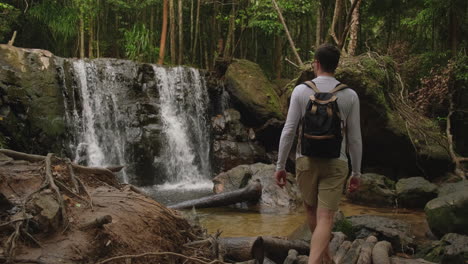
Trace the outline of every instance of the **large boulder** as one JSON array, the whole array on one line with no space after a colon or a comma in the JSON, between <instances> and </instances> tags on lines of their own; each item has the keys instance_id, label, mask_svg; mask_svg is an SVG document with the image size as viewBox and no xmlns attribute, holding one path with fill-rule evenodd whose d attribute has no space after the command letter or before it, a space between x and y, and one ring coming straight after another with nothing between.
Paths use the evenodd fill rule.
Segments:
<instances>
[{"instance_id":1,"label":"large boulder","mask_svg":"<svg viewBox=\"0 0 468 264\"><path fill-rule=\"evenodd\" d=\"M422 177L412 177L399 180L396 184L396 193L398 201L398 205L403 207L412 208L424 208L427 202L431 200L437 196L437 186L431 183Z\"/></svg>"},{"instance_id":2,"label":"large boulder","mask_svg":"<svg viewBox=\"0 0 468 264\"><path fill-rule=\"evenodd\" d=\"M460 181L452 183L448 183L442 184L438 190L438 197L440 197L456 192L468 192L468 180L463 180L461 181Z\"/></svg>"},{"instance_id":3,"label":"large boulder","mask_svg":"<svg viewBox=\"0 0 468 264\"><path fill-rule=\"evenodd\" d=\"M390 206L394 205L396 196L394 190L395 183L383 175L372 173L366 173L361 176L361 183L358 190L352 193L347 193L347 197L354 203L366 205L381 206Z\"/></svg>"},{"instance_id":4,"label":"large boulder","mask_svg":"<svg viewBox=\"0 0 468 264\"><path fill-rule=\"evenodd\" d=\"M238 166L226 172L221 173L213 179L214 186L212 190L216 193L219 193L236 190L244 187L248 184L253 181L259 180L262 185L262 196L260 202L260 208L273 208L294 209L301 205L302 201L297 184L293 175L289 174L287 180L288 184L284 188L280 188L276 183L274 176L275 169L275 165L269 164L257 163L250 165L244 165Z\"/></svg>"},{"instance_id":5,"label":"large boulder","mask_svg":"<svg viewBox=\"0 0 468 264\"><path fill-rule=\"evenodd\" d=\"M432 231L436 236L440 237L448 233L458 233L468 235L468 192L462 190L438 197L428 202L425 207L425 211L428 223Z\"/></svg>"},{"instance_id":6,"label":"large boulder","mask_svg":"<svg viewBox=\"0 0 468 264\"><path fill-rule=\"evenodd\" d=\"M418 253L418 256L430 261L432 261L443 264L465 264L468 259L468 236L466 236L454 233L449 233L444 235L440 241L433 242L431 245L425 248Z\"/></svg>"},{"instance_id":7,"label":"large boulder","mask_svg":"<svg viewBox=\"0 0 468 264\"><path fill-rule=\"evenodd\" d=\"M226 109L223 113L212 118L212 130L214 135L213 148L213 171L216 173L229 170L241 164L252 164L258 162L270 162L269 158L264 147L255 141L255 133L252 128L245 127L241 120L241 113L234 109Z\"/></svg>"},{"instance_id":8,"label":"large boulder","mask_svg":"<svg viewBox=\"0 0 468 264\"><path fill-rule=\"evenodd\" d=\"M0 147L7 147L29 152L44 154L48 152L62 153L64 141L66 134L64 115L64 106L62 92L57 76L57 66L55 57L48 51L42 50L17 48L12 46L0 44Z\"/></svg>"},{"instance_id":9,"label":"large boulder","mask_svg":"<svg viewBox=\"0 0 468 264\"><path fill-rule=\"evenodd\" d=\"M351 223L356 233L357 238L364 238L372 234L376 236L380 240L386 240L392 243L393 248L399 251L404 251L408 247L413 247L413 238L410 231L411 230L410 225L403 221L380 216L368 215L360 215L358 216L352 216L347 218Z\"/></svg>"},{"instance_id":10,"label":"large boulder","mask_svg":"<svg viewBox=\"0 0 468 264\"><path fill-rule=\"evenodd\" d=\"M267 78L258 64L247 60L234 60L229 66L225 75L226 86L232 97L234 103L237 107L245 120L246 124L253 126L259 126L271 118L285 119L282 113L282 105L279 97L275 90L274 86Z\"/></svg>"}]
</instances>

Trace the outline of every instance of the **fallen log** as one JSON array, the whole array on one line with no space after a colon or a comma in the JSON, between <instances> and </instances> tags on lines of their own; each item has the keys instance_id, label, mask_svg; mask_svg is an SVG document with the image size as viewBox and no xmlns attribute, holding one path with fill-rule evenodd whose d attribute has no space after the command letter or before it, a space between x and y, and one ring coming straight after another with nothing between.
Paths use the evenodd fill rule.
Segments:
<instances>
[{"instance_id":1,"label":"fallen log","mask_svg":"<svg viewBox=\"0 0 468 264\"><path fill-rule=\"evenodd\" d=\"M288 255L283 263L284 264L293 264L297 263L298 252L296 250L292 249L288 251Z\"/></svg>"},{"instance_id":2,"label":"fallen log","mask_svg":"<svg viewBox=\"0 0 468 264\"><path fill-rule=\"evenodd\" d=\"M391 263L394 264L436 264L433 262L429 262L423 259L410 259L398 257L394 256L396 257L391 257Z\"/></svg>"},{"instance_id":3,"label":"fallen log","mask_svg":"<svg viewBox=\"0 0 468 264\"><path fill-rule=\"evenodd\" d=\"M372 250L378 240L377 239L375 236L369 236L366 240L364 244L362 245L361 250L359 257L357 261L357 264L371 264L372 262Z\"/></svg>"},{"instance_id":4,"label":"fallen log","mask_svg":"<svg viewBox=\"0 0 468 264\"><path fill-rule=\"evenodd\" d=\"M252 202L256 202L261 197L262 191L262 186L259 182L255 182L245 187L245 188L229 192L214 195L197 199L187 201L179 203L174 205L168 206L169 208L176 209L200 208L205 208L225 206L241 202L247 201Z\"/></svg>"},{"instance_id":5,"label":"fallen log","mask_svg":"<svg viewBox=\"0 0 468 264\"><path fill-rule=\"evenodd\" d=\"M343 260L344 257L351 246L352 243L349 241L344 241L340 246L338 250L334 256L332 257L333 261L337 264L341 264Z\"/></svg>"},{"instance_id":6,"label":"fallen log","mask_svg":"<svg viewBox=\"0 0 468 264\"><path fill-rule=\"evenodd\" d=\"M364 240L362 239L355 239L352 243L350 248L346 254L345 255L342 263L345 264L355 264L357 261L358 260L361 249L361 247L364 242Z\"/></svg>"},{"instance_id":7,"label":"fallen log","mask_svg":"<svg viewBox=\"0 0 468 264\"><path fill-rule=\"evenodd\" d=\"M308 256L303 255L299 255L301 256L298 256L297 260L297 264L308 264Z\"/></svg>"},{"instance_id":8,"label":"fallen log","mask_svg":"<svg viewBox=\"0 0 468 264\"><path fill-rule=\"evenodd\" d=\"M241 262L244 261L248 261L253 259L260 262L264 259L263 241L262 237L226 237L224 238L219 238L220 253L223 255L225 260Z\"/></svg>"},{"instance_id":9,"label":"fallen log","mask_svg":"<svg viewBox=\"0 0 468 264\"><path fill-rule=\"evenodd\" d=\"M101 227L106 224L108 224L112 222L112 217L109 215L104 215L84 224L79 227L80 230L86 230L88 229Z\"/></svg>"},{"instance_id":10,"label":"fallen log","mask_svg":"<svg viewBox=\"0 0 468 264\"><path fill-rule=\"evenodd\" d=\"M263 247L265 252L265 256L269 258L277 263L282 263L288 255L289 249L293 249L297 251L299 255L308 255L310 250L310 244L302 240L289 240L280 238L272 237L263 237Z\"/></svg>"},{"instance_id":11,"label":"fallen log","mask_svg":"<svg viewBox=\"0 0 468 264\"><path fill-rule=\"evenodd\" d=\"M340 246L344 241L346 239L346 235L344 233L340 232L333 232L333 237L330 243L329 244L329 250L330 256L334 256L337 252Z\"/></svg>"},{"instance_id":12,"label":"fallen log","mask_svg":"<svg viewBox=\"0 0 468 264\"><path fill-rule=\"evenodd\" d=\"M387 241L379 241L381 242L377 242L372 251L372 263L375 264L391 264L389 256L391 254L392 248L391 243Z\"/></svg>"}]
</instances>

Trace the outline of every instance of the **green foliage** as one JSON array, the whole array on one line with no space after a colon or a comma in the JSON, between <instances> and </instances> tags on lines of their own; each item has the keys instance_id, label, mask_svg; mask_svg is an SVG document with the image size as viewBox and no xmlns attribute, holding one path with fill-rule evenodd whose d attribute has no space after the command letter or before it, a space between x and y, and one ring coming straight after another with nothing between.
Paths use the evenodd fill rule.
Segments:
<instances>
[{"instance_id":1,"label":"green foliage","mask_svg":"<svg viewBox=\"0 0 468 264\"><path fill-rule=\"evenodd\" d=\"M20 13L18 9L11 5L4 3L0 2L0 42L7 40L10 36L5 35L8 34L12 31L12 27L16 22Z\"/></svg>"},{"instance_id":2,"label":"green foliage","mask_svg":"<svg viewBox=\"0 0 468 264\"><path fill-rule=\"evenodd\" d=\"M151 34L144 24L135 24L131 30L124 30L124 45L125 51L127 58L132 60L145 61L150 61L155 55L159 53L159 48L154 47L154 45L150 41L150 34Z\"/></svg>"},{"instance_id":3,"label":"green foliage","mask_svg":"<svg viewBox=\"0 0 468 264\"><path fill-rule=\"evenodd\" d=\"M63 40L63 42L66 42L77 35L78 31L78 25L79 11L78 9L68 5L65 5L61 2L53 0L46 0L34 5L33 5L29 11L29 14L40 23L44 24L48 29L52 35L55 41Z\"/></svg>"},{"instance_id":4,"label":"green foliage","mask_svg":"<svg viewBox=\"0 0 468 264\"><path fill-rule=\"evenodd\" d=\"M333 228L333 232L341 232L345 234L350 240L354 240L356 231L357 231L349 220L345 218L342 219L336 222Z\"/></svg>"}]
</instances>

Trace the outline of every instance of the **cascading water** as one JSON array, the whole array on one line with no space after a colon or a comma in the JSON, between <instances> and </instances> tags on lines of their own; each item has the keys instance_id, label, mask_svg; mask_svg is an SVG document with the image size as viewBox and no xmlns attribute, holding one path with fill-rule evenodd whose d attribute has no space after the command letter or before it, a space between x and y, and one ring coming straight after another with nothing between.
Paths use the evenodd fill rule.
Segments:
<instances>
[{"instance_id":1,"label":"cascading water","mask_svg":"<svg viewBox=\"0 0 468 264\"><path fill-rule=\"evenodd\" d=\"M120 174L123 182L138 183L138 179L151 177L164 180L157 180L153 182L165 182L156 189L211 189L210 138L208 115L209 98L204 79L196 69L182 67L170 68L155 66L148 67L134 62L104 59L91 61L77 60L70 61L67 74L62 74L67 113L65 116L70 127L72 127L71 151L74 155L75 162L95 166L125 165L126 169Z\"/></svg>"},{"instance_id":2,"label":"cascading water","mask_svg":"<svg viewBox=\"0 0 468 264\"><path fill-rule=\"evenodd\" d=\"M169 180L163 187L168 189L181 187L190 188L210 187L213 185L207 180L207 176L211 174L210 163L210 156L209 129L207 118L208 95L203 81L198 71L194 69L186 69L182 67L178 67L170 69L154 66L155 78L159 80L158 87L160 98L161 117L163 125L164 136L164 140L167 144L159 161L165 164L166 173L173 176Z\"/></svg>"}]
</instances>

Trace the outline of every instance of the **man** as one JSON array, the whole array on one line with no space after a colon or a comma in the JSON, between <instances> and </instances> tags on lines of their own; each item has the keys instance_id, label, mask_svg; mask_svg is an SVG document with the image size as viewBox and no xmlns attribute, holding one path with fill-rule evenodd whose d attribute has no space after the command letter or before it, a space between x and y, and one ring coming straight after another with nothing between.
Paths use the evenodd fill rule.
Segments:
<instances>
[{"instance_id":1,"label":"man","mask_svg":"<svg viewBox=\"0 0 468 264\"><path fill-rule=\"evenodd\" d=\"M331 236L334 215L338 208L342 193L342 188L348 173L348 166L346 152L347 148L351 159L352 171L347 191L354 192L359 186L359 181L361 166L362 149L360 121L359 99L355 91L351 89L343 89L335 93L343 124L345 133L339 158L316 158L301 155L301 147L298 143L296 154L296 178L305 204L308 224L312 234L309 264L319 264L322 260L330 261L328 246ZM304 84L296 86L292 94L286 122L283 129L280 141L277 166L275 175L277 184L282 188L286 183L285 163L292 146L298 125L304 116L310 96L315 94L314 90ZM331 92L340 82L333 77L340 58L340 52L335 46L324 44L317 48L312 66L317 77L313 81L320 92Z\"/></svg>"}]
</instances>

